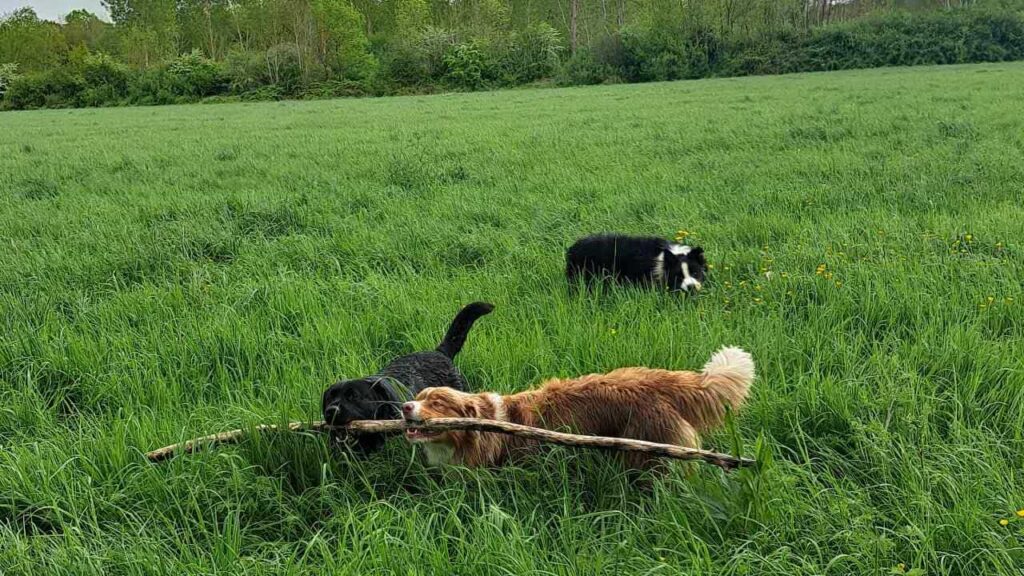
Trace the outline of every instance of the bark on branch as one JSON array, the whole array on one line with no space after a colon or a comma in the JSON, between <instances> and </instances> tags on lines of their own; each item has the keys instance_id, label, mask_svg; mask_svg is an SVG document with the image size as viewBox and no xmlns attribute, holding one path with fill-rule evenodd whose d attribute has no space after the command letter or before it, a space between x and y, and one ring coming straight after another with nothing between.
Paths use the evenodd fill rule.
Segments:
<instances>
[{"instance_id":1,"label":"bark on branch","mask_svg":"<svg viewBox=\"0 0 1024 576\"><path fill-rule=\"evenodd\" d=\"M409 428L432 431L467 430L506 434L558 445L647 453L657 456L683 460L699 460L729 470L740 467L755 465L755 460L734 457L730 455L672 445L622 438L581 435L558 432L501 421L470 418L435 418L411 427L401 420L376 420L354 421L341 429L350 434L372 434L401 432ZM152 451L145 454L150 461L157 462L167 459L178 453L192 453L212 444L235 443L251 432L283 430L294 431L322 431L335 429L323 422L304 423L295 421L286 427L271 425L261 425L251 429L239 429L198 438Z\"/></svg>"}]
</instances>

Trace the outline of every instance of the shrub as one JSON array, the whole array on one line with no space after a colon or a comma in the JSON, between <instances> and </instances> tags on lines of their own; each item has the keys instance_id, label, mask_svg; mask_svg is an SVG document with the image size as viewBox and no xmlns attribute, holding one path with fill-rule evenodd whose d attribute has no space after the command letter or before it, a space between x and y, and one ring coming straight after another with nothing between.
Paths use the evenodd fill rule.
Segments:
<instances>
[{"instance_id":1,"label":"shrub","mask_svg":"<svg viewBox=\"0 0 1024 576\"><path fill-rule=\"evenodd\" d=\"M57 67L45 71L35 72L15 77L11 82L5 93L5 101L7 106L16 109L27 109L48 107L53 108L73 107L80 105L79 99L85 87L84 79L64 67Z\"/></svg>"},{"instance_id":2,"label":"shrub","mask_svg":"<svg viewBox=\"0 0 1024 576\"><path fill-rule=\"evenodd\" d=\"M265 55L268 77L271 83L277 86L286 94L296 94L300 91L303 76L302 57L298 46L290 42L273 46L267 50Z\"/></svg>"},{"instance_id":3,"label":"shrub","mask_svg":"<svg viewBox=\"0 0 1024 576\"><path fill-rule=\"evenodd\" d=\"M558 31L546 23L542 22L530 26L524 30L513 33L507 41L497 46L498 54L495 60L496 75L503 83L512 85L535 81L553 75L558 68L561 53L563 50L562 41Z\"/></svg>"},{"instance_id":4,"label":"shrub","mask_svg":"<svg viewBox=\"0 0 1024 576\"><path fill-rule=\"evenodd\" d=\"M18 63L0 63L0 99L2 99L7 89L14 80L19 76L18 71Z\"/></svg>"},{"instance_id":5,"label":"shrub","mask_svg":"<svg viewBox=\"0 0 1024 576\"><path fill-rule=\"evenodd\" d=\"M193 98L197 98L214 95L225 91L228 83L223 71L218 63L205 57L198 50L194 50L190 53L183 55L169 63L167 67L167 73L173 81L173 92L178 95Z\"/></svg>"},{"instance_id":6,"label":"shrub","mask_svg":"<svg viewBox=\"0 0 1024 576\"><path fill-rule=\"evenodd\" d=\"M454 45L445 53L444 62L446 70L445 79L447 83L463 89L475 90L484 86L484 56L482 52L473 42Z\"/></svg>"},{"instance_id":7,"label":"shrub","mask_svg":"<svg viewBox=\"0 0 1024 576\"><path fill-rule=\"evenodd\" d=\"M268 74L267 62L263 54L257 52L237 51L231 51L224 61L224 71L228 84L228 88L232 93L239 94L252 91L271 83Z\"/></svg>"},{"instance_id":8,"label":"shrub","mask_svg":"<svg viewBox=\"0 0 1024 576\"><path fill-rule=\"evenodd\" d=\"M609 67L598 62L590 48L582 47L563 63L557 75L556 80L560 85L588 85L599 84L610 79L615 74Z\"/></svg>"}]
</instances>

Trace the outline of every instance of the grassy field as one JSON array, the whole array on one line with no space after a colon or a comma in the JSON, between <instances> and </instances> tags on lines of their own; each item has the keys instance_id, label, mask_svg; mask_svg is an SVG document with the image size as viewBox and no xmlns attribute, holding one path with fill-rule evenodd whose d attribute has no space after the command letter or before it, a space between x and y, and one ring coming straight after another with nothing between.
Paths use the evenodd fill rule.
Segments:
<instances>
[{"instance_id":1,"label":"grassy field","mask_svg":"<svg viewBox=\"0 0 1024 576\"><path fill-rule=\"evenodd\" d=\"M344 574L912 574L1021 575L1024 563L1024 420L1024 114L1024 64L907 69L425 97L0 114L0 574ZM140 452L195 435L254 423L318 418L320 392L336 378L370 373L395 354L435 346L458 306L480 298L496 303L495 313L479 322L458 362L475 388L514 392L556 375L574 375L628 365L697 368L722 344L750 349L760 370L751 403L730 429L705 439L708 447L762 457L762 470L728 474L705 465L688 477L681 468L646 492L633 490L613 461L600 454L558 449L517 469L430 471L400 438L368 461L332 454L320 436L276 435L152 466ZM619 290L602 298L569 300L562 277L564 247L579 234L608 229L672 236L679 229L707 250L714 267L699 298Z\"/></svg>"}]
</instances>

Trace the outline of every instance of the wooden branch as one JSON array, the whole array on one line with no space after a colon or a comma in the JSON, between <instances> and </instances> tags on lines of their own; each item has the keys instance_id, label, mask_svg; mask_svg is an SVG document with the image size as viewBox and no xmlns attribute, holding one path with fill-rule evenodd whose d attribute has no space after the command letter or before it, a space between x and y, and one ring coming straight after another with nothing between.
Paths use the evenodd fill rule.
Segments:
<instances>
[{"instance_id":1,"label":"wooden branch","mask_svg":"<svg viewBox=\"0 0 1024 576\"><path fill-rule=\"evenodd\" d=\"M337 429L351 434L373 434L401 432L410 428L431 431L468 430L506 434L558 445L647 453L657 456L683 460L700 460L720 467L725 470L754 465L754 460L709 451L631 439L572 434L531 427L502 421L470 418L436 418L411 426L401 420L373 420L355 421L342 428L335 428L323 422L306 423L292 422L285 428L272 425L257 426L253 431L269 431L280 430L299 431L303 430L320 431ZM199 438L146 453L148 459L155 462L164 460L179 452L192 453L206 445L238 442L248 431L240 429Z\"/></svg>"},{"instance_id":2,"label":"wooden branch","mask_svg":"<svg viewBox=\"0 0 1024 576\"><path fill-rule=\"evenodd\" d=\"M194 453L209 445L237 443L251 432L276 431L284 430L293 432L302 430L317 431L328 430L332 428L322 421L313 423L293 422L284 427L273 425L260 425L250 429L238 429L219 433L197 438L151 451L146 453L146 458L153 462L159 462L170 458L179 453Z\"/></svg>"}]
</instances>

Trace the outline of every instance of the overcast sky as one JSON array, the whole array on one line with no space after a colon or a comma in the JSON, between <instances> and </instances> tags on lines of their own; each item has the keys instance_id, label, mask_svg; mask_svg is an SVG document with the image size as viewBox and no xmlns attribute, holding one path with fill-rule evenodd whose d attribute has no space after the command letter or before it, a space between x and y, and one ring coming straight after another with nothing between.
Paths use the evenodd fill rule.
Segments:
<instances>
[{"instance_id":1,"label":"overcast sky","mask_svg":"<svg viewBox=\"0 0 1024 576\"><path fill-rule=\"evenodd\" d=\"M73 10L84 8L104 19L109 20L106 11L103 7L100 0L0 0L0 16L27 5L32 7L40 18L55 21Z\"/></svg>"}]
</instances>

